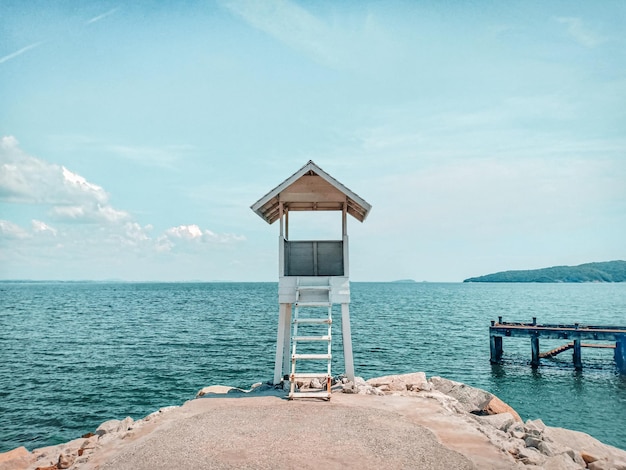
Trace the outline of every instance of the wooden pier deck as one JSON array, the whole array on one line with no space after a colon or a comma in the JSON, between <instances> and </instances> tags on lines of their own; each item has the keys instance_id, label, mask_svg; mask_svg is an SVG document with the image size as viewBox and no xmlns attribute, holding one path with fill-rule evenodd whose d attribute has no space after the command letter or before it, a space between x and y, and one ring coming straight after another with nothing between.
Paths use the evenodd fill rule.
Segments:
<instances>
[{"instance_id":1,"label":"wooden pier deck","mask_svg":"<svg viewBox=\"0 0 626 470\"><path fill-rule=\"evenodd\" d=\"M578 370L582 370L582 358L581 349L584 347L611 348L615 349L614 356L617 367L622 374L626 374L626 326L607 326L583 325L576 323L572 325L562 324L537 324L535 317L531 323L504 322L500 316L497 321L491 321L490 335L491 363L497 363L501 362L503 351L503 337L525 337L531 339L531 366L539 367L541 358L553 357L572 348L574 367ZM539 346L539 338L573 340L571 342L547 352L541 353ZM589 340L609 342L614 344L582 343L582 340Z\"/></svg>"}]
</instances>

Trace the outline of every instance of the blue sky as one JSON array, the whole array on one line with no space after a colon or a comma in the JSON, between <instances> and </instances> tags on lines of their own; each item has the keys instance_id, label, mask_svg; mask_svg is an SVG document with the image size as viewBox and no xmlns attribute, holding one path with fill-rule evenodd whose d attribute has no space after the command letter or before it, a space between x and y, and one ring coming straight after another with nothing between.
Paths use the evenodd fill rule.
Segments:
<instances>
[{"instance_id":1,"label":"blue sky","mask_svg":"<svg viewBox=\"0 0 626 470\"><path fill-rule=\"evenodd\" d=\"M491 272L626 258L626 3L621 1L579 2L396 2L194 1L166 2L4 1L0 20L0 279L77 279L274 281L277 277L277 226L264 223L249 206L311 159L374 206L366 222L349 221L351 278L360 281L403 279L454 281ZM336 231L336 214L311 214L291 221L303 238L332 236Z\"/></svg>"}]
</instances>

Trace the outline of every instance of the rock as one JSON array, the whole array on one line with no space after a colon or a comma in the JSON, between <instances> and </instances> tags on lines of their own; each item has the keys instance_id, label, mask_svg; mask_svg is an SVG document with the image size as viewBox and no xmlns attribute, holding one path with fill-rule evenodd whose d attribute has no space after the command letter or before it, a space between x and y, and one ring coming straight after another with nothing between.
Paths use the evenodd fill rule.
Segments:
<instances>
[{"instance_id":1,"label":"rock","mask_svg":"<svg viewBox=\"0 0 626 470\"><path fill-rule=\"evenodd\" d=\"M373 387L378 388L382 388L384 387L390 391L395 391L399 392L412 391L417 392L423 390L430 391L433 387L428 381L424 372L415 372L415 373L392 375L368 379L367 383Z\"/></svg>"},{"instance_id":2,"label":"rock","mask_svg":"<svg viewBox=\"0 0 626 470\"><path fill-rule=\"evenodd\" d=\"M0 470L21 470L27 468L33 459L33 457L29 451L24 447L22 446L0 454Z\"/></svg>"},{"instance_id":3,"label":"rock","mask_svg":"<svg viewBox=\"0 0 626 470\"><path fill-rule=\"evenodd\" d=\"M540 441L538 445L536 446L540 452L549 457L553 456L559 453L559 450L554 444L543 441ZM569 459L573 461L573 460L569 455L568 457Z\"/></svg>"},{"instance_id":4,"label":"rock","mask_svg":"<svg viewBox=\"0 0 626 470\"><path fill-rule=\"evenodd\" d=\"M70 468L74 463L75 457L68 455L60 454L59 457L57 464L56 463L57 468L61 470Z\"/></svg>"},{"instance_id":5,"label":"rock","mask_svg":"<svg viewBox=\"0 0 626 470\"><path fill-rule=\"evenodd\" d=\"M604 459L600 459L588 464L587 467L590 470L613 470L614 467L611 465L609 461Z\"/></svg>"},{"instance_id":6,"label":"rock","mask_svg":"<svg viewBox=\"0 0 626 470\"><path fill-rule=\"evenodd\" d=\"M541 466L546 459L544 455L539 452L536 448L532 447L528 447L519 449L518 458L526 465L534 465Z\"/></svg>"},{"instance_id":7,"label":"rock","mask_svg":"<svg viewBox=\"0 0 626 470\"><path fill-rule=\"evenodd\" d=\"M570 448L566 448L564 452L561 452L567 455L575 462L581 467L585 468L587 465L586 463L581 456L580 452Z\"/></svg>"},{"instance_id":8,"label":"rock","mask_svg":"<svg viewBox=\"0 0 626 470\"><path fill-rule=\"evenodd\" d=\"M606 461L597 464L597 468L604 468L603 466L610 465L605 468L618 468L617 462L622 461L626 461L626 452L611 446L605 444L585 433L561 428L547 427L544 432L544 440L549 439L557 445L567 449L575 449L578 454L584 453L598 460L586 464L590 467L598 462ZM584 461L583 456L578 457Z\"/></svg>"},{"instance_id":9,"label":"rock","mask_svg":"<svg viewBox=\"0 0 626 470\"><path fill-rule=\"evenodd\" d=\"M96 430L96 434L99 436L103 436L103 435L116 432L122 421L113 419L105 422L100 425Z\"/></svg>"},{"instance_id":10,"label":"rock","mask_svg":"<svg viewBox=\"0 0 626 470\"><path fill-rule=\"evenodd\" d=\"M196 394L196 398L202 397L206 395L215 394L220 394L243 393L247 393L247 391L239 388L227 386L219 385L211 385L213 386L204 387Z\"/></svg>"},{"instance_id":11,"label":"rock","mask_svg":"<svg viewBox=\"0 0 626 470\"><path fill-rule=\"evenodd\" d=\"M600 459L596 456L587 452L583 451L580 454L585 463L585 464L589 464L598 460Z\"/></svg>"},{"instance_id":12,"label":"rock","mask_svg":"<svg viewBox=\"0 0 626 470\"><path fill-rule=\"evenodd\" d=\"M96 429L96 434L100 437L106 434L113 434L128 431L134 423L133 418L127 417L123 420L110 420L103 423Z\"/></svg>"},{"instance_id":13,"label":"rock","mask_svg":"<svg viewBox=\"0 0 626 470\"><path fill-rule=\"evenodd\" d=\"M550 457L544 462L543 467L546 470L579 470L586 467L582 467L574 462L568 455L564 454L554 455L555 456Z\"/></svg>"},{"instance_id":14,"label":"rock","mask_svg":"<svg viewBox=\"0 0 626 470\"><path fill-rule=\"evenodd\" d=\"M324 387L319 379L319 378L314 378L311 380L310 387L310 388L315 389L321 389Z\"/></svg>"},{"instance_id":15,"label":"rock","mask_svg":"<svg viewBox=\"0 0 626 470\"><path fill-rule=\"evenodd\" d=\"M484 416L476 415L472 415L476 420L482 424L487 425L499 430L503 431L507 431L509 427L515 423L513 416L509 413L503 413L497 414ZM522 435L523 438L523 432Z\"/></svg>"},{"instance_id":16,"label":"rock","mask_svg":"<svg viewBox=\"0 0 626 470\"><path fill-rule=\"evenodd\" d=\"M518 422L514 422L508 429L509 434L514 438L519 439L524 439L526 435L523 424Z\"/></svg>"},{"instance_id":17,"label":"rock","mask_svg":"<svg viewBox=\"0 0 626 470\"><path fill-rule=\"evenodd\" d=\"M354 385L357 386L364 386L368 385L366 381L361 377L356 376L354 380Z\"/></svg>"},{"instance_id":18,"label":"rock","mask_svg":"<svg viewBox=\"0 0 626 470\"><path fill-rule=\"evenodd\" d=\"M493 395L483 390L468 386L468 385L439 377L431 377L430 382L433 388L443 393L456 399L466 412L482 413L485 407L492 399Z\"/></svg>"},{"instance_id":19,"label":"rock","mask_svg":"<svg viewBox=\"0 0 626 470\"><path fill-rule=\"evenodd\" d=\"M525 439L524 440L526 447L539 449L540 444L543 442L539 437L530 435L526 435Z\"/></svg>"},{"instance_id":20,"label":"rock","mask_svg":"<svg viewBox=\"0 0 626 470\"><path fill-rule=\"evenodd\" d=\"M540 418L535 420L527 420L524 426L525 431L529 434L538 436L543 434L546 428L546 426Z\"/></svg>"},{"instance_id":21,"label":"rock","mask_svg":"<svg viewBox=\"0 0 626 470\"><path fill-rule=\"evenodd\" d=\"M509 413L514 417L515 421L522 422L522 420L518 413L510 406L501 400L497 396L493 396L493 397L487 404L483 409L486 413L491 415L494 414Z\"/></svg>"},{"instance_id":22,"label":"rock","mask_svg":"<svg viewBox=\"0 0 626 470\"><path fill-rule=\"evenodd\" d=\"M250 393L261 393L269 391L273 391L277 389L282 389L282 383L276 386L272 384L268 383L264 383L258 382L260 383L253 384L249 392Z\"/></svg>"}]
</instances>

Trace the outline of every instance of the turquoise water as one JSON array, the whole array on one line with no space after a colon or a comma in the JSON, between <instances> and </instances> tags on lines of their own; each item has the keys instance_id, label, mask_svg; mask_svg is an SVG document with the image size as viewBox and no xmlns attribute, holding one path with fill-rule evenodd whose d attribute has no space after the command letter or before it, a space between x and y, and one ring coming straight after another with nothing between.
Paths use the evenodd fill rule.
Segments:
<instances>
[{"instance_id":1,"label":"turquoise water","mask_svg":"<svg viewBox=\"0 0 626 470\"><path fill-rule=\"evenodd\" d=\"M67 441L93 430L104 420L129 416L138 419L163 406L183 404L205 385L222 384L245 387L272 378L278 307L276 283L50 283L0 282L0 452L22 445L30 449ZM542 418L547 424L585 431L610 444L626 449L626 378L616 372L611 350L583 349L583 372L574 372L569 351L554 360L544 360L538 372L529 368L530 344L525 339L509 338L504 339L504 365L490 366L488 323L500 315L510 321L530 321L534 315L540 323L626 324L626 284L456 284L352 283L351 321L356 373L366 378L388 374L420 371L453 379L491 391L513 406L526 419ZM344 371L339 323L339 310L335 316L334 372ZM543 351L560 343L544 341L541 345Z\"/></svg>"}]
</instances>

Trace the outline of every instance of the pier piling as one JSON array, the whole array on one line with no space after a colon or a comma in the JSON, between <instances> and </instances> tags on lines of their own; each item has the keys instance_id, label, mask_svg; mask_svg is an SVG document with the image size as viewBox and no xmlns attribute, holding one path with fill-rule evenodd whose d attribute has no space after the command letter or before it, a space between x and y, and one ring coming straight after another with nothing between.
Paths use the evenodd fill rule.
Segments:
<instances>
[{"instance_id":1,"label":"pier piling","mask_svg":"<svg viewBox=\"0 0 626 470\"><path fill-rule=\"evenodd\" d=\"M495 364L502 361L503 353L503 337L525 337L531 339L531 366L535 368L539 367L541 359L555 356L569 349L573 349L573 365L576 370L582 370L582 347L601 348L615 348L614 359L619 372L626 375L626 327L620 326L600 326L582 325L578 323L571 325L558 324L554 325L544 324L537 324L536 317L532 317L532 323L503 322L502 316L498 316L498 321L491 321L490 329L490 361ZM540 350L540 338L570 340L571 342L543 353ZM583 343L582 340L613 342L615 344Z\"/></svg>"},{"instance_id":2,"label":"pier piling","mask_svg":"<svg viewBox=\"0 0 626 470\"><path fill-rule=\"evenodd\" d=\"M582 363L581 344L580 339L575 339L574 341L573 354L573 361L575 370L582 370Z\"/></svg>"},{"instance_id":3,"label":"pier piling","mask_svg":"<svg viewBox=\"0 0 626 470\"><path fill-rule=\"evenodd\" d=\"M503 351L503 338L500 336L490 336L491 363L495 364L500 362L502 357Z\"/></svg>"},{"instance_id":4,"label":"pier piling","mask_svg":"<svg viewBox=\"0 0 626 470\"><path fill-rule=\"evenodd\" d=\"M534 369L535 368L539 367L540 363L540 356L539 337L537 336L532 336L531 339L531 365Z\"/></svg>"},{"instance_id":5,"label":"pier piling","mask_svg":"<svg viewBox=\"0 0 626 470\"><path fill-rule=\"evenodd\" d=\"M626 375L626 335L620 335L616 343L615 352L614 356L617 367L620 372L621 373Z\"/></svg>"}]
</instances>

